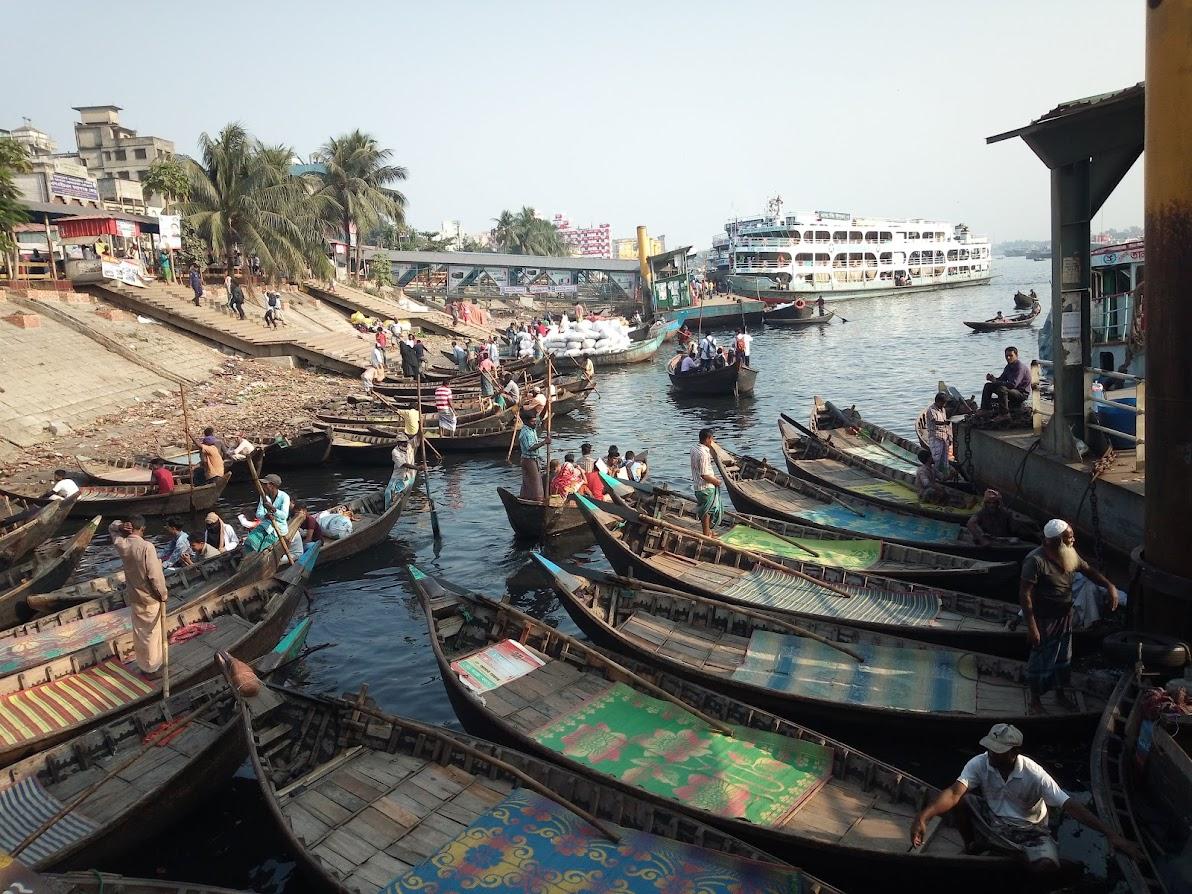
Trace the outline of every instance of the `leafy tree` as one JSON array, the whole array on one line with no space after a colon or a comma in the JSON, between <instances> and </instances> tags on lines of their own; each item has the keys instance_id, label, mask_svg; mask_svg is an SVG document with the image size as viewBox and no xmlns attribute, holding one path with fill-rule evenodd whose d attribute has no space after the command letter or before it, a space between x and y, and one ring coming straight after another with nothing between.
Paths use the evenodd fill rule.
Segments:
<instances>
[{"instance_id":1,"label":"leafy tree","mask_svg":"<svg viewBox=\"0 0 1192 894\"><path fill-rule=\"evenodd\" d=\"M182 246L179 252L180 269L186 269L192 264L197 265L202 271L207 268L212 251L210 246L198 233L190 218L184 217L181 221L181 238Z\"/></svg>"},{"instance_id":2,"label":"leafy tree","mask_svg":"<svg viewBox=\"0 0 1192 894\"><path fill-rule=\"evenodd\" d=\"M357 229L356 270L361 268L361 246L364 234L387 218L399 223L403 220L406 200L403 194L389 185L407 178L406 168L389 163L393 151L382 148L374 137L355 129L350 133L331 138L312 157L323 164L324 171L311 173L320 183L318 194L326 200L329 223L334 221L347 241L353 223Z\"/></svg>"},{"instance_id":3,"label":"leafy tree","mask_svg":"<svg viewBox=\"0 0 1192 894\"><path fill-rule=\"evenodd\" d=\"M492 231L492 239L502 250L510 253L546 256L568 256L569 248L556 227L550 222L539 218L532 207L525 206L515 214L507 210L495 219L495 225Z\"/></svg>"},{"instance_id":4,"label":"leafy tree","mask_svg":"<svg viewBox=\"0 0 1192 894\"><path fill-rule=\"evenodd\" d=\"M266 147L247 133L240 123L230 123L214 138L203 132L199 139L201 161L188 158L183 161L189 182L187 198L181 205L182 213L190 217L197 233L223 257L229 271L234 270L236 245L247 255L256 255L269 276L296 276L307 269L323 277L330 271L322 236L327 204L316 196L309 182L289 172L290 149L278 146Z\"/></svg>"},{"instance_id":5,"label":"leafy tree","mask_svg":"<svg viewBox=\"0 0 1192 894\"><path fill-rule=\"evenodd\" d=\"M184 200L188 195L190 187L190 180L184 163L177 156L168 156L154 161L142 177L141 184L146 197L153 195L161 195L165 201L164 212L169 215L172 201Z\"/></svg>"},{"instance_id":6,"label":"leafy tree","mask_svg":"<svg viewBox=\"0 0 1192 894\"><path fill-rule=\"evenodd\" d=\"M25 146L11 139L0 139L0 256L4 257L10 266L11 275L15 275L15 256L17 249L14 227L28 220L28 216L20 202L20 193L15 184L15 174L28 172L30 168L29 157Z\"/></svg>"},{"instance_id":7,"label":"leafy tree","mask_svg":"<svg viewBox=\"0 0 1192 894\"><path fill-rule=\"evenodd\" d=\"M472 236L466 235L461 238L460 250L466 252L493 252L494 250L491 244L483 242Z\"/></svg>"},{"instance_id":8,"label":"leafy tree","mask_svg":"<svg viewBox=\"0 0 1192 894\"><path fill-rule=\"evenodd\" d=\"M393 282L391 261L388 255L383 253L377 253L370 259L370 279L379 287L392 286Z\"/></svg>"}]
</instances>

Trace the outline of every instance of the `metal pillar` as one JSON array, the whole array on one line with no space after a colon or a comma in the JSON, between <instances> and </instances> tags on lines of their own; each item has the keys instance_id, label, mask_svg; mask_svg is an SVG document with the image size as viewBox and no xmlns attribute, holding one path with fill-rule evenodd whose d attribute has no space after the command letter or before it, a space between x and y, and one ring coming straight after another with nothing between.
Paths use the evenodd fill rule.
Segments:
<instances>
[{"instance_id":1,"label":"metal pillar","mask_svg":"<svg viewBox=\"0 0 1192 894\"><path fill-rule=\"evenodd\" d=\"M1187 346L1192 338L1192 195L1192 124L1187 111L1192 105L1192 0L1149 0L1146 15L1145 205L1146 259L1145 292L1148 412L1145 418L1145 436L1148 445L1146 495L1145 563L1179 585L1148 587L1143 622L1149 628L1187 635L1192 625L1192 551L1189 547L1187 515L1192 488L1192 381Z\"/></svg>"},{"instance_id":2,"label":"metal pillar","mask_svg":"<svg viewBox=\"0 0 1192 894\"><path fill-rule=\"evenodd\" d=\"M1085 405L1083 367L1090 365L1090 236L1091 204L1090 177L1092 165L1088 158L1051 169L1052 245L1052 303L1054 399L1053 416L1044 435L1044 446L1053 453L1070 460L1080 459L1072 435L1084 437Z\"/></svg>"}]
</instances>

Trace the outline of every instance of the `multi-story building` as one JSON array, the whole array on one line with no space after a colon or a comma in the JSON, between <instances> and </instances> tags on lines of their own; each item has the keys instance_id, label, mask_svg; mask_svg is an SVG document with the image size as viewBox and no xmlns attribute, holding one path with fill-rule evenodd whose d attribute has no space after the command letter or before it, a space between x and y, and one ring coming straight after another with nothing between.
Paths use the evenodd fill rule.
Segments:
<instances>
[{"instance_id":1,"label":"multi-story building","mask_svg":"<svg viewBox=\"0 0 1192 894\"><path fill-rule=\"evenodd\" d=\"M55 153L56 145L49 135L26 123L10 131L0 131L0 135L5 136L25 146L29 154L30 171L14 175L14 182L25 202L35 203L71 205L95 208L103 207L101 193L96 179L79 155Z\"/></svg>"},{"instance_id":2,"label":"multi-story building","mask_svg":"<svg viewBox=\"0 0 1192 894\"><path fill-rule=\"evenodd\" d=\"M574 254L581 257L612 258L612 243L609 224L605 223L587 227L574 227L564 213L555 214L552 222L562 238L572 249Z\"/></svg>"},{"instance_id":3,"label":"multi-story building","mask_svg":"<svg viewBox=\"0 0 1192 894\"><path fill-rule=\"evenodd\" d=\"M145 198L135 196L139 188L126 185L104 184L105 180L139 181L155 160L174 155L174 142L156 136L139 136L136 131L121 124L119 114L122 108L112 105L74 107L81 119L74 127L78 153L106 193L105 198L123 207L130 208L147 204Z\"/></svg>"},{"instance_id":4,"label":"multi-story building","mask_svg":"<svg viewBox=\"0 0 1192 894\"><path fill-rule=\"evenodd\" d=\"M622 260L634 260L638 258L638 246L636 237L616 239L612 240L612 258ZM661 255L666 251L665 242L665 236L660 237L648 237L647 250L649 256Z\"/></svg>"}]
</instances>

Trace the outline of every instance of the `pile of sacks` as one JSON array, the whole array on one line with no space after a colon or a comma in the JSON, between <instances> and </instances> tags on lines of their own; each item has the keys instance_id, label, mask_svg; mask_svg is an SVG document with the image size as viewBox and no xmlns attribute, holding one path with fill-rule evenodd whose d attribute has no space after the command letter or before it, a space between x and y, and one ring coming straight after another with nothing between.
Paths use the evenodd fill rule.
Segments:
<instances>
[{"instance_id":1,"label":"pile of sacks","mask_svg":"<svg viewBox=\"0 0 1192 894\"><path fill-rule=\"evenodd\" d=\"M600 355L622 351L630 346L629 325L624 319L581 320L574 324L564 315L560 324L552 324L543 341L544 349L553 354L571 357L583 355ZM533 337L526 333L521 333L518 337L517 348L519 357L533 356Z\"/></svg>"}]
</instances>

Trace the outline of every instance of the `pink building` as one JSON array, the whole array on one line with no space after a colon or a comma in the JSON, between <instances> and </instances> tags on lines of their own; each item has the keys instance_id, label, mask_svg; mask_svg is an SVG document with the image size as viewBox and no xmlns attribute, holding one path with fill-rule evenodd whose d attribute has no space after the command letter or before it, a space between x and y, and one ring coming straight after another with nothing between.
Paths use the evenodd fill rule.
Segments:
<instances>
[{"instance_id":1,"label":"pink building","mask_svg":"<svg viewBox=\"0 0 1192 894\"><path fill-rule=\"evenodd\" d=\"M588 227L574 227L564 214L556 213L552 222L565 242L570 245L578 256L585 257L612 258L612 245L610 225L606 223Z\"/></svg>"}]
</instances>

